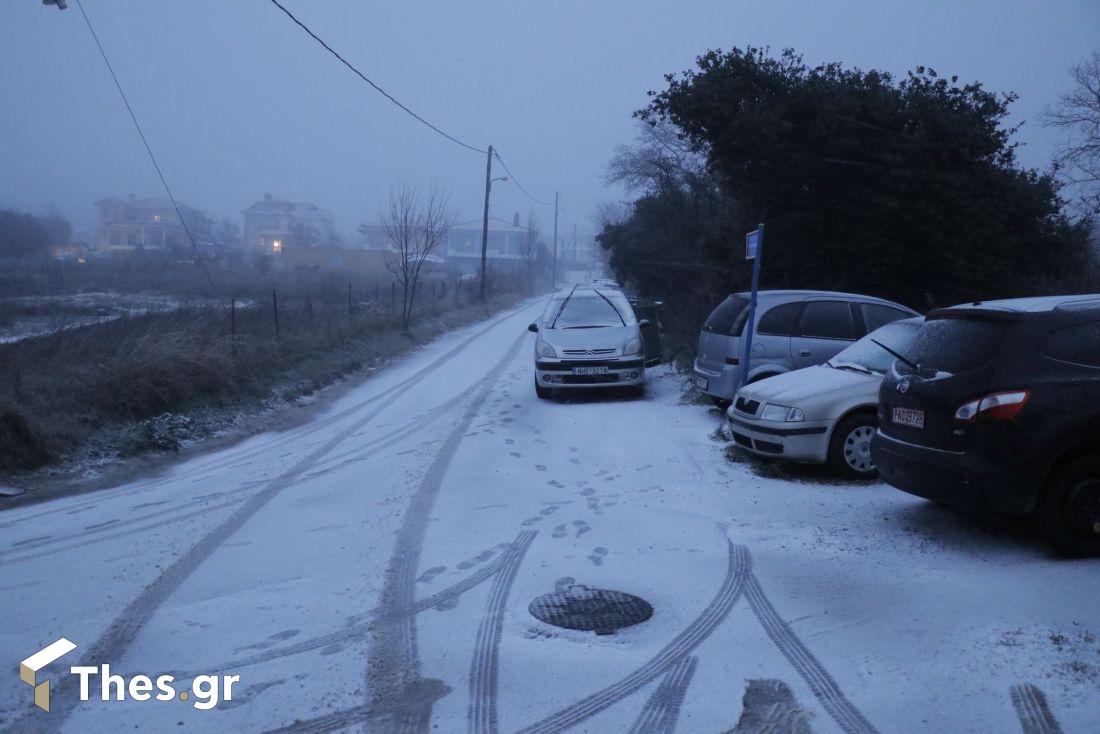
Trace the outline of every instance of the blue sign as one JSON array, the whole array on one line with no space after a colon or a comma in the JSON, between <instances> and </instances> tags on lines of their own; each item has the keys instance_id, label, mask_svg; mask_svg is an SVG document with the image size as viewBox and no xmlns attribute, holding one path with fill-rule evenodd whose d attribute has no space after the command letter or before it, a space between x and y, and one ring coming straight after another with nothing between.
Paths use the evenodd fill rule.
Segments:
<instances>
[{"instance_id":1,"label":"blue sign","mask_svg":"<svg viewBox=\"0 0 1100 734\"><path fill-rule=\"evenodd\" d=\"M756 259L758 254L760 243L762 239L762 233L760 229L749 232L746 236L745 259L751 261Z\"/></svg>"}]
</instances>

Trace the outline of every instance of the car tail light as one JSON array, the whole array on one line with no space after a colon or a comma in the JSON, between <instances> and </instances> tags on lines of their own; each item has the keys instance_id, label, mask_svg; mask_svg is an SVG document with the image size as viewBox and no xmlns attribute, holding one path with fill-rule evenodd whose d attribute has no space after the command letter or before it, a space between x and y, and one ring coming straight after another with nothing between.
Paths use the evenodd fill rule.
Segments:
<instances>
[{"instance_id":1,"label":"car tail light","mask_svg":"<svg viewBox=\"0 0 1100 734\"><path fill-rule=\"evenodd\" d=\"M965 403L958 408L955 414L955 420L970 422L989 420L1011 420L1015 418L1026 404L1030 396L1030 391L1026 390L994 393Z\"/></svg>"},{"instance_id":2,"label":"car tail light","mask_svg":"<svg viewBox=\"0 0 1100 734\"><path fill-rule=\"evenodd\" d=\"M739 358L727 357L725 360L725 364L733 366L739 366Z\"/></svg>"}]
</instances>

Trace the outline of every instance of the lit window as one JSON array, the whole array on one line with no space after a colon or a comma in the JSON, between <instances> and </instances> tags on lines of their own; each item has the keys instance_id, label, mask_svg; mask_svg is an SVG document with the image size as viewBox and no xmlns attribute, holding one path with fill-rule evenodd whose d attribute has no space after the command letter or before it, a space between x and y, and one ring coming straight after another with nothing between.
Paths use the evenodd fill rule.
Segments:
<instances>
[{"instance_id":1,"label":"lit window","mask_svg":"<svg viewBox=\"0 0 1100 734\"><path fill-rule=\"evenodd\" d=\"M281 252L282 244L281 240L274 240L272 244L273 252L277 253Z\"/></svg>"},{"instance_id":2,"label":"lit window","mask_svg":"<svg viewBox=\"0 0 1100 734\"><path fill-rule=\"evenodd\" d=\"M161 215L159 214L155 214L152 219L156 222L160 222L161 220Z\"/></svg>"}]
</instances>

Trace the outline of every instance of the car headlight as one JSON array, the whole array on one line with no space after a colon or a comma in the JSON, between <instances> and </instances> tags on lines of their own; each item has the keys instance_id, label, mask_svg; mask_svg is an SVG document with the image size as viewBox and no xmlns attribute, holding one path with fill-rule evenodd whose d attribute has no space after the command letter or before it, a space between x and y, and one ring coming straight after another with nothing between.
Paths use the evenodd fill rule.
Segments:
<instances>
[{"instance_id":1,"label":"car headlight","mask_svg":"<svg viewBox=\"0 0 1100 734\"><path fill-rule=\"evenodd\" d=\"M556 358L557 356L555 349L548 342L539 340L537 347L537 353L539 357Z\"/></svg>"},{"instance_id":2,"label":"car headlight","mask_svg":"<svg viewBox=\"0 0 1100 734\"><path fill-rule=\"evenodd\" d=\"M634 337L627 341L623 348L623 355L632 355L640 353L642 346L640 338Z\"/></svg>"},{"instance_id":3,"label":"car headlight","mask_svg":"<svg viewBox=\"0 0 1100 734\"><path fill-rule=\"evenodd\" d=\"M765 420L784 422L799 422L804 420L803 412L797 408L782 405L768 404L765 407L761 417Z\"/></svg>"}]
</instances>

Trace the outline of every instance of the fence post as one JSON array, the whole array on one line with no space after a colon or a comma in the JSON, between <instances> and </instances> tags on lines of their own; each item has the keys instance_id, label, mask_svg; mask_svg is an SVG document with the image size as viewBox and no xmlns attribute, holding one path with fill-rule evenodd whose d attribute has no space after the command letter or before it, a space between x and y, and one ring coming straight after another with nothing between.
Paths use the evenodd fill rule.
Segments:
<instances>
[{"instance_id":1,"label":"fence post","mask_svg":"<svg viewBox=\"0 0 1100 734\"><path fill-rule=\"evenodd\" d=\"M279 317L278 308L277 293L274 289L272 292L274 319L275 336L277 344L280 340L280 336Z\"/></svg>"},{"instance_id":2,"label":"fence post","mask_svg":"<svg viewBox=\"0 0 1100 734\"><path fill-rule=\"evenodd\" d=\"M395 311L396 307L396 281L391 281L391 311Z\"/></svg>"}]
</instances>

